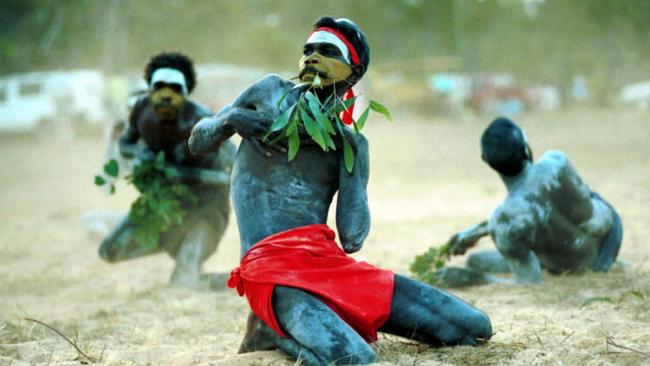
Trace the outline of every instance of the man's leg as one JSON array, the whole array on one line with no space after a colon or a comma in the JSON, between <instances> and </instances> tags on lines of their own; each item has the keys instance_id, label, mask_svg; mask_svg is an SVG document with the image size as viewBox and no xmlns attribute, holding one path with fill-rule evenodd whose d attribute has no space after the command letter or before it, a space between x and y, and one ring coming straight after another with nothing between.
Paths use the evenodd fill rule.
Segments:
<instances>
[{"instance_id":1,"label":"man's leg","mask_svg":"<svg viewBox=\"0 0 650 366\"><path fill-rule=\"evenodd\" d=\"M174 285L196 289L201 289L206 290L210 288L210 276L202 274L202 266L204 262L216 249L217 238L212 227L203 220L191 221L181 224L189 226L186 231L181 228L175 228L172 230L182 230L183 234L179 244L167 243L166 250L175 258L175 266L170 279L170 283ZM168 240L174 241L175 233L166 236Z\"/></svg>"},{"instance_id":2,"label":"man's leg","mask_svg":"<svg viewBox=\"0 0 650 366\"><path fill-rule=\"evenodd\" d=\"M499 251L495 250L487 250L470 255L467 260L467 268L451 267L446 267L438 271L437 274L440 282L440 286L448 288L454 288L479 285L491 283L510 283L511 280L494 276L489 273L511 273L509 265L507 261Z\"/></svg>"},{"instance_id":3,"label":"man's leg","mask_svg":"<svg viewBox=\"0 0 650 366\"><path fill-rule=\"evenodd\" d=\"M496 250L485 250L470 255L467 260L467 268L484 273L510 273L510 269L507 260Z\"/></svg>"},{"instance_id":4,"label":"man's leg","mask_svg":"<svg viewBox=\"0 0 650 366\"><path fill-rule=\"evenodd\" d=\"M99 250L99 254L101 258L109 262L116 262L139 257L158 252L161 248L157 245L152 247L147 247L134 240L134 228L127 215L122 221L102 242Z\"/></svg>"},{"instance_id":5,"label":"man's leg","mask_svg":"<svg viewBox=\"0 0 650 366\"><path fill-rule=\"evenodd\" d=\"M224 235L228 224L229 210L225 210L221 206L216 214L209 217L209 223L213 233L213 236L203 259L203 263L212 255L213 255ZM210 273L203 273L201 276L203 282L207 284L207 287L211 290L227 290L226 282L230 275L230 272L212 272Z\"/></svg>"},{"instance_id":6,"label":"man's leg","mask_svg":"<svg viewBox=\"0 0 650 366\"><path fill-rule=\"evenodd\" d=\"M391 307L391 313L389 318L379 331L390 333L435 345L475 345L487 341L492 335L492 328L490 320L486 314L461 300L447 293L417 281L396 274Z\"/></svg>"},{"instance_id":7,"label":"man's leg","mask_svg":"<svg viewBox=\"0 0 650 366\"><path fill-rule=\"evenodd\" d=\"M277 286L274 291L273 298L274 311L279 323L285 332L291 336L293 342L282 342L288 338L281 338L277 346L298 359L300 356L307 365L352 364L367 364L373 362L375 358L374 352L361 336L357 333L334 312L326 305L314 296L302 290L281 286Z\"/></svg>"},{"instance_id":8,"label":"man's leg","mask_svg":"<svg viewBox=\"0 0 650 366\"><path fill-rule=\"evenodd\" d=\"M250 312L248 317L247 324L246 333L238 350L239 354L257 351L272 350L278 348L300 360L308 365L321 365L324 361L319 359L314 353L297 343L293 338L288 337L282 338L271 329L254 314Z\"/></svg>"},{"instance_id":9,"label":"man's leg","mask_svg":"<svg viewBox=\"0 0 650 366\"><path fill-rule=\"evenodd\" d=\"M596 192L591 192L591 196L593 200L599 200L607 206L611 212L612 218L613 220L611 228L605 236L599 249L597 258L591 269L595 271L607 272L615 262L619 252L623 237L623 227L621 219L614 207L606 201Z\"/></svg>"}]
</instances>

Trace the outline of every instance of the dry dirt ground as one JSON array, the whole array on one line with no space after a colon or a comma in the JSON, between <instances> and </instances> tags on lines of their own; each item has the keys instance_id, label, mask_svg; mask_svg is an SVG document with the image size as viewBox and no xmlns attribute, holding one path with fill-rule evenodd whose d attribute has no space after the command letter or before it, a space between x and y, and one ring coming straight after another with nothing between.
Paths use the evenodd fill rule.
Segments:
<instances>
[{"instance_id":1,"label":"dry dirt ground","mask_svg":"<svg viewBox=\"0 0 650 366\"><path fill-rule=\"evenodd\" d=\"M80 214L91 208L125 210L136 193L121 183L115 196L108 196L93 186L92 176L99 171L105 143L99 138L83 137L69 144L50 136L31 137L3 137L0 141L0 356L0 365L76 365L89 362L53 331L24 318L40 319L76 341L79 347L101 365L291 365L295 363L280 352L260 352L239 356L235 353L243 333L248 304L233 292L196 292L167 286L173 263L164 253L111 266L97 257L98 238L91 236L80 223ZM650 364L650 227L650 114L634 111L578 111L521 117L536 155L550 148L564 149L588 184L619 208L626 230L620 257L629 263L626 271L554 277L546 273L543 285L514 287L493 285L451 292L486 311L492 319L495 335L485 347L432 348L385 335L375 345L380 365L486 364L571 365ZM407 275L412 258L430 246L442 244L452 233L486 217L504 195L504 188L496 174L480 161L478 139L488 119L426 121L400 114L392 124L375 117L365 128L371 144L372 165L369 192L374 226L362 252L354 256ZM238 263L238 234L233 223L215 255L205 264L208 270L225 272ZM480 247L491 248L491 241L484 239Z\"/></svg>"}]
</instances>

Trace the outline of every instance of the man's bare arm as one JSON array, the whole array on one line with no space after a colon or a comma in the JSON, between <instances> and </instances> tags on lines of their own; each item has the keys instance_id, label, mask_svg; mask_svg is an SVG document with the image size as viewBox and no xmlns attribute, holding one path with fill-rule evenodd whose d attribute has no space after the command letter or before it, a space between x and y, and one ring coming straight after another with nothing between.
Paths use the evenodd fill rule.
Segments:
<instances>
[{"instance_id":1,"label":"man's bare arm","mask_svg":"<svg viewBox=\"0 0 650 366\"><path fill-rule=\"evenodd\" d=\"M542 282L541 264L533 251L529 249L530 243L527 242L529 234L521 230L520 235L511 232L506 234L497 232L495 239L498 250L504 257L507 261L511 271L515 275L514 283L519 284L536 284ZM495 281L494 277L487 279L491 282L511 283L513 282L501 278L500 281Z\"/></svg>"},{"instance_id":2,"label":"man's bare arm","mask_svg":"<svg viewBox=\"0 0 650 366\"><path fill-rule=\"evenodd\" d=\"M339 179L339 189L337 202L336 221L343 249L348 253L352 253L360 250L369 232L371 221L366 189L369 177L369 162L368 143L364 136L360 134L355 134L345 128L344 130L349 142L351 140L355 158L354 167L352 173L348 173L343 162L343 156L341 156Z\"/></svg>"},{"instance_id":3,"label":"man's bare arm","mask_svg":"<svg viewBox=\"0 0 650 366\"><path fill-rule=\"evenodd\" d=\"M190 151L194 154L204 154L217 150L223 142L235 133L246 139L253 141L261 138L266 135L275 117L279 115L279 109L275 103L293 84L282 79L275 75L270 75L250 86L245 90L230 104L213 116L205 118L198 122L193 129L189 142ZM285 98L284 106L288 103L290 98Z\"/></svg>"},{"instance_id":4,"label":"man's bare arm","mask_svg":"<svg viewBox=\"0 0 650 366\"><path fill-rule=\"evenodd\" d=\"M140 134L138 128L138 121L147 103L147 97L143 97L137 101L132 111L131 111L126 129L119 141L119 150L121 155L127 158L134 158L141 151L137 143L140 138Z\"/></svg>"},{"instance_id":5,"label":"man's bare arm","mask_svg":"<svg viewBox=\"0 0 650 366\"><path fill-rule=\"evenodd\" d=\"M481 238L488 235L488 221L484 221L479 223L457 233L451 237L445 245L449 247L449 252L453 255L462 255L470 248L474 246Z\"/></svg>"},{"instance_id":6,"label":"man's bare arm","mask_svg":"<svg viewBox=\"0 0 650 366\"><path fill-rule=\"evenodd\" d=\"M230 174L224 171L218 171L207 169L168 164L167 168L170 168L172 173L170 178L182 181L204 184L214 186L226 186L230 184Z\"/></svg>"},{"instance_id":7,"label":"man's bare arm","mask_svg":"<svg viewBox=\"0 0 650 366\"><path fill-rule=\"evenodd\" d=\"M555 150L550 150L542 156L538 165L542 168L548 171L548 176L556 179L555 183L551 180L550 184L551 188L549 197L554 207L573 223L577 225L589 219L592 215L592 206L589 188L582 180L563 152Z\"/></svg>"},{"instance_id":8,"label":"man's bare arm","mask_svg":"<svg viewBox=\"0 0 650 366\"><path fill-rule=\"evenodd\" d=\"M229 116L233 107L229 105L225 107L215 115L201 119L193 128L188 143L189 150L193 154L205 154L217 151L223 142L229 138L236 132L234 128L229 122Z\"/></svg>"}]
</instances>

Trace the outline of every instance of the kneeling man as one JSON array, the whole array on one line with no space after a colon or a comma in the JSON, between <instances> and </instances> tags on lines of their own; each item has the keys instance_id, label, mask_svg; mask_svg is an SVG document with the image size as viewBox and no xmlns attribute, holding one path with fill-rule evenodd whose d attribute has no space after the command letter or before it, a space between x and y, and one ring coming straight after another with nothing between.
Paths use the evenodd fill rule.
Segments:
<instances>
[{"instance_id":1,"label":"kneeling man","mask_svg":"<svg viewBox=\"0 0 650 366\"><path fill-rule=\"evenodd\" d=\"M229 203L230 173L235 147L230 141L225 141L218 150L200 157L189 154L188 139L195 124L202 118L213 114L210 110L188 98L196 83L193 62L186 56L179 53L162 53L153 57L146 66L144 75L149 87L148 94L137 100L130 114L128 126L120 141L120 152L123 156L134 159L136 163L154 159L159 154L164 154L165 169L173 174L173 181L183 183L194 196L194 200L187 199L179 203L187 213L182 220L160 235L159 241L152 246L138 241L135 232L135 223L127 216L102 242L99 251L101 258L109 262L116 262L164 251L170 254L175 260L175 267L170 280L171 284L197 289L220 288L225 275L202 274L202 266L206 259L215 252L218 244L227 226L230 208ZM157 185L163 185L168 183L157 178Z\"/></svg>"},{"instance_id":2,"label":"kneeling man","mask_svg":"<svg viewBox=\"0 0 650 366\"><path fill-rule=\"evenodd\" d=\"M462 254L482 237L490 234L499 251L486 251L473 254L468 258L467 269L445 268L440 272L442 283L448 286L458 286L492 282L526 284L542 282L542 268L554 274L591 269L597 271L608 271L615 261L621 244L623 231L621 220L613 207L584 183L563 152L555 150L547 151L535 164L524 131L513 122L505 118L497 118L488 126L481 139L482 159L500 175L507 188L507 197L492 213L488 220L455 234L448 243L451 254ZM513 273L514 279L498 278L487 273Z\"/></svg>"},{"instance_id":3,"label":"kneeling man","mask_svg":"<svg viewBox=\"0 0 650 366\"><path fill-rule=\"evenodd\" d=\"M492 331L489 319L484 313L455 297L430 286L353 259L346 254L359 251L369 232L370 222L366 188L369 176L368 143L364 136L348 127L342 127L334 137L337 149L325 151L302 130L299 153L290 162L283 146L269 146L263 139L275 118L293 106L304 90L277 76L271 75L250 86L230 105L212 117L199 122L192 132L190 147L193 152L204 153L216 150L224 140L236 132L243 138L235 159L233 170L232 197L241 237L242 264L232 272L228 286L236 287L240 295L246 295L253 312L240 353L278 347L309 365L366 364L374 361L375 353L368 343L377 340L377 331L387 332L433 344L473 345L489 339ZM299 65L300 82L322 81L311 90L325 107L344 96L365 73L369 63L369 48L364 35L350 20L321 17L316 23L304 46ZM337 245L334 232L326 225L329 208L337 191L336 223L342 248ZM355 155L352 173L345 168L342 135L351 143Z\"/></svg>"}]
</instances>

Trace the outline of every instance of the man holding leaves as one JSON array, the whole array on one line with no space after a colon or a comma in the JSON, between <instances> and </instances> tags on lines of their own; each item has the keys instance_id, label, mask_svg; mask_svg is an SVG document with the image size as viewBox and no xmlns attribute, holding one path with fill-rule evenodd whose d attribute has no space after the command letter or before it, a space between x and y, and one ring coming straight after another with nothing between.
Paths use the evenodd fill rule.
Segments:
<instances>
[{"instance_id":1,"label":"man holding leaves","mask_svg":"<svg viewBox=\"0 0 650 366\"><path fill-rule=\"evenodd\" d=\"M353 121L350 112L353 100L351 89L367 71L370 55L365 36L355 24L349 20L324 17L317 20L304 46L299 65L298 85L274 75L267 76L248 88L228 106L212 117L200 121L191 133L190 148L193 153L207 153L215 150L235 132L243 138L234 162L231 192L240 232L242 261L232 273L228 285L247 297L253 313L240 352L279 348L310 365L345 364L365 364L374 361L375 353L368 343L377 340L377 331L383 331L434 344L477 344L491 337L491 323L486 315L463 301L430 286L353 259L346 254L360 250L369 232L370 222L366 188L369 175L368 142L359 131L369 111L364 112L358 121ZM334 241L335 233L326 225L329 208L337 191L336 223L342 248ZM378 112L387 112L379 103L370 104Z\"/></svg>"},{"instance_id":2,"label":"man holding leaves","mask_svg":"<svg viewBox=\"0 0 650 366\"><path fill-rule=\"evenodd\" d=\"M192 61L181 53L162 53L153 57L145 68L145 78L149 87L148 93L137 101L130 115L128 127L120 141L120 154L136 160L134 172L126 178L141 192L140 197L134 202L127 218L102 241L99 251L101 258L109 262L116 262L155 253L164 250L174 258L176 263L171 279L172 284L197 289L206 289L220 286L225 278L201 272L202 264L216 249L228 223L230 171L234 154L234 145L227 140L215 151L200 157L190 154L188 147L188 138L196 122L213 112L188 98L195 85L195 73ZM105 174L117 176L117 163L105 166Z\"/></svg>"}]
</instances>

